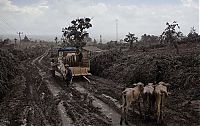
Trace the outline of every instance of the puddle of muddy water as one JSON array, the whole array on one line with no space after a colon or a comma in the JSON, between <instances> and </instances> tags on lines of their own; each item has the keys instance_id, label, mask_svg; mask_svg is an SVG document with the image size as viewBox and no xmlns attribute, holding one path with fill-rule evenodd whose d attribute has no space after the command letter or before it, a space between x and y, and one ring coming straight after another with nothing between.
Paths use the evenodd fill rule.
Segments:
<instances>
[{"instance_id":1,"label":"puddle of muddy water","mask_svg":"<svg viewBox=\"0 0 200 126\"><path fill-rule=\"evenodd\" d=\"M61 90L61 89L51 84L49 84L51 83L47 80L44 81L47 83L48 88L49 88L53 95L54 96L56 97L59 93Z\"/></svg>"},{"instance_id":2,"label":"puddle of muddy water","mask_svg":"<svg viewBox=\"0 0 200 126\"><path fill-rule=\"evenodd\" d=\"M65 126L73 126L73 123L72 125L73 121L72 122L71 118L68 117L64 106L63 105L63 101L61 100L62 101L58 104L58 108L61 116L62 121L62 125ZM57 87L52 84L47 80L45 80L47 84L48 88L49 88L53 95L54 96L56 96L54 97L58 96L59 93L62 89L58 87Z\"/></svg>"},{"instance_id":3,"label":"puddle of muddy water","mask_svg":"<svg viewBox=\"0 0 200 126\"><path fill-rule=\"evenodd\" d=\"M73 123L71 119L71 118L68 117L66 111L65 112L65 107L63 105L63 101L61 101L58 106L58 108L59 108L62 121L63 126L73 126L73 124L71 123Z\"/></svg>"},{"instance_id":4,"label":"puddle of muddy water","mask_svg":"<svg viewBox=\"0 0 200 126\"><path fill-rule=\"evenodd\" d=\"M119 114L114 110L111 108L106 104L102 101L98 99L91 94L84 88L81 86L77 84L75 84L75 89L82 93L88 93L88 95L94 99L92 105L93 103L94 108L95 107L101 108L102 113L112 120L112 125L114 126L118 126L120 121L120 116L121 118L120 114Z\"/></svg>"},{"instance_id":5,"label":"puddle of muddy water","mask_svg":"<svg viewBox=\"0 0 200 126\"><path fill-rule=\"evenodd\" d=\"M119 102L117 102L119 101L107 95L103 94L102 95L103 97L110 100L111 101L115 104L115 107L116 105L119 109L121 106Z\"/></svg>"}]
</instances>

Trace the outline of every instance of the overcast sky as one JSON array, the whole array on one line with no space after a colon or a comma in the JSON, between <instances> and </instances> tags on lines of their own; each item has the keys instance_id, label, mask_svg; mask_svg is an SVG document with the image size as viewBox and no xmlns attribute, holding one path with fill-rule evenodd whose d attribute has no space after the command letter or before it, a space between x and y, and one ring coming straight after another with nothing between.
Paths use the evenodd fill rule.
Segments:
<instances>
[{"instance_id":1,"label":"overcast sky","mask_svg":"<svg viewBox=\"0 0 200 126\"><path fill-rule=\"evenodd\" d=\"M29 36L37 35L60 36L62 35L61 29L70 25L71 20L81 17L88 17L92 18L92 22L93 27L88 30L92 38L98 39L101 34L104 40L116 40L116 18L118 21L118 33L119 39L123 39L128 32L134 33L139 37L145 33L147 34L160 35L166 26L166 22L170 22L177 21L181 28L180 30L186 35L189 33L191 27L195 27L199 34L199 0L0 0L0 34L15 34L20 31Z\"/></svg>"}]
</instances>

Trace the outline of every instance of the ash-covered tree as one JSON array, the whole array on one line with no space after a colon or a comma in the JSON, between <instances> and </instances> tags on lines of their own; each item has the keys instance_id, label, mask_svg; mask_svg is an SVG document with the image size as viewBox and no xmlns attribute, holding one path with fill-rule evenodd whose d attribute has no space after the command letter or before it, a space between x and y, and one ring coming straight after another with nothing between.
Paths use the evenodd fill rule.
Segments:
<instances>
[{"instance_id":1,"label":"ash-covered tree","mask_svg":"<svg viewBox=\"0 0 200 126\"><path fill-rule=\"evenodd\" d=\"M135 37L135 34L129 33L130 34L126 35L126 38L124 40L125 42L130 43L130 48L134 47L133 46L133 42L137 42L138 41L138 37Z\"/></svg>"},{"instance_id":2,"label":"ash-covered tree","mask_svg":"<svg viewBox=\"0 0 200 126\"><path fill-rule=\"evenodd\" d=\"M57 44L58 39L59 38L55 37L55 41Z\"/></svg>"},{"instance_id":3,"label":"ash-covered tree","mask_svg":"<svg viewBox=\"0 0 200 126\"><path fill-rule=\"evenodd\" d=\"M153 45L154 43L159 44L159 37L154 35L149 35L145 34L141 36L140 42L142 42L149 45L150 47L152 43Z\"/></svg>"},{"instance_id":4,"label":"ash-covered tree","mask_svg":"<svg viewBox=\"0 0 200 126\"><path fill-rule=\"evenodd\" d=\"M198 37L198 33L196 33L196 29L193 27L192 26L189 34L188 33L188 38L194 38Z\"/></svg>"},{"instance_id":5,"label":"ash-covered tree","mask_svg":"<svg viewBox=\"0 0 200 126\"><path fill-rule=\"evenodd\" d=\"M62 29L63 35L63 42L69 46L82 47L86 45L86 41L85 43L84 38L88 36L90 34L85 30L87 29L93 26L92 25L90 22L92 20L89 18L81 18L71 21L72 26L66 27Z\"/></svg>"},{"instance_id":6,"label":"ash-covered tree","mask_svg":"<svg viewBox=\"0 0 200 126\"><path fill-rule=\"evenodd\" d=\"M160 43L164 42L165 44L172 45L175 47L177 54L179 54L178 44L177 42L180 38L182 36L182 32L178 32L176 29L178 28L179 30L180 28L177 22L175 21L171 24L167 23L169 22L166 23L167 27L161 35L161 40L162 42Z\"/></svg>"},{"instance_id":7,"label":"ash-covered tree","mask_svg":"<svg viewBox=\"0 0 200 126\"><path fill-rule=\"evenodd\" d=\"M94 45L98 44L97 43L97 40L95 38L93 41Z\"/></svg>"}]
</instances>

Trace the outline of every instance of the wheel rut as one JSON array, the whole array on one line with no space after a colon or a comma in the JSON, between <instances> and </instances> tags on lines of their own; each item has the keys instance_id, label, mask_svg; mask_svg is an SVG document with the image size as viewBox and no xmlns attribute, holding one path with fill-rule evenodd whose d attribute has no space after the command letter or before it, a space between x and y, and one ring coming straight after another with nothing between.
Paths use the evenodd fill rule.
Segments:
<instances>
[{"instance_id":1,"label":"wheel rut","mask_svg":"<svg viewBox=\"0 0 200 126\"><path fill-rule=\"evenodd\" d=\"M47 77L48 77L47 72L46 72L42 69L43 65L41 64L41 60L42 61L44 57L48 55L49 49L45 52L45 53L38 57L33 60L31 64L35 66L36 66L36 67L38 70L39 75L42 77L42 82L43 80L55 98L56 97L57 97L59 93L61 90L61 88L55 86L49 81ZM73 126L72 121L67 115L67 114L63 105L63 101L61 101L60 103L59 101L58 107L58 111L59 109L60 116L62 120L62 124L60 125L65 126Z\"/></svg>"},{"instance_id":2,"label":"wheel rut","mask_svg":"<svg viewBox=\"0 0 200 126\"><path fill-rule=\"evenodd\" d=\"M81 94L87 94L90 98L94 99L92 101L92 106L99 108L103 115L110 119L110 122L108 122L104 119L100 117L97 117L113 126L119 125L120 118L120 114L117 112L107 104L102 101L94 96L94 95L81 86L80 84L75 82L71 88L74 90L78 91ZM48 54L49 50L47 50L44 54L38 57L34 60L32 62L37 68L39 73L42 78L42 79L47 85L54 97L57 97L61 91L66 93L65 89L62 89L64 88L58 85L60 84L55 84L55 82L49 80L52 80L50 74L49 76L47 71L44 70L50 69L48 67L43 65L42 62L44 59ZM60 116L62 120L62 124L63 126L67 125L74 126L72 117L71 119L70 117L66 111L63 100L61 100L58 105L58 108L60 112ZM56 73L57 76L60 76L59 73ZM130 126L135 126L132 124L130 124Z\"/></svg>"}]
</instances>

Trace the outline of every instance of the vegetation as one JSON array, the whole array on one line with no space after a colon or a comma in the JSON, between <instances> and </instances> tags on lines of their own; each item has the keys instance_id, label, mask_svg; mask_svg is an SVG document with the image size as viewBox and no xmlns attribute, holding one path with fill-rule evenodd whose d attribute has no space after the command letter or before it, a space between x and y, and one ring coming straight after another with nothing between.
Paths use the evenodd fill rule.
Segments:
<instances>
[{"instance_id":1,"label":"vegetation","mask_svg":"<svg viewBox=\"0 0 200 126\"><path fill-rule=\"evenodd\" d=\"M86 41L85 43L84 38L89 36L89 33L84 29L88 29L93 26L92 25L90 22L92 20L89 18L81 18L71 21L72 26L66 27L62 29L63 35L63 42L66 44L71 46L82 47L86 45Z\"/></svg>"},{"instance_id":2,"label":"vegetation","mask_svg":"<svg viewBox=\"0 0 200 126\"><path fill-rule=\"evenodd\" d=\"M196 30L194 27L191 27L191 30L189 34L188 33L188 38L194 38L198 37L198 33L197 35Z\"/></svg>"},{"instance_id":3,"label":"vegetation","mask_svg":"<svg viewBox=\"0 0 200 126\"><path fill-rule=\"evenodd\" d=\"M177 54L179 54L179 51L177 42L180 37L181 37L182 33L183 32L178 32L177 33L176 28L180 29L180 28L177 22L175 21L171 24L167 23L169 22L166 23L167 27L164 31L161 36L161 40L165 42L164 43L172 45L176 48Z\"/></svg>"},{"instance_id":4,"label":"vegetation","mask_svg":"<svg viewBox=\"0 0 200 126\"><path fill-rule=\"evenodd\" d=\"M55 42L57 43L58 42L58 38L56 36L55 38Z\"/></svg>"},{"instance_id":5,"label":"vegetation","mask_svg":"<svg viewBox=\"0 0 200 126\"><path fill-rule=\"evenodd\" d=\"M130 43L130 48L134 47L133 46L133 42L137 42L138 41L138 37L135 37L135 34L129 33L130 34L126 35L126 39L125 37L124 41Z\"/></svg>"},{"instance_id":6,"label":"vegetation","mask_svg":"<svg viewBox=\"0 0 200 126\"><path fill-rule=\"evenodd\" d=\"M159 37L154 35L149 35L145 34L141 36L141 38L140 42L147 43L148 43L149 46L151 46L153 42L154 43L158 44L159 42Z\"/></svg>"}]
</instances>

